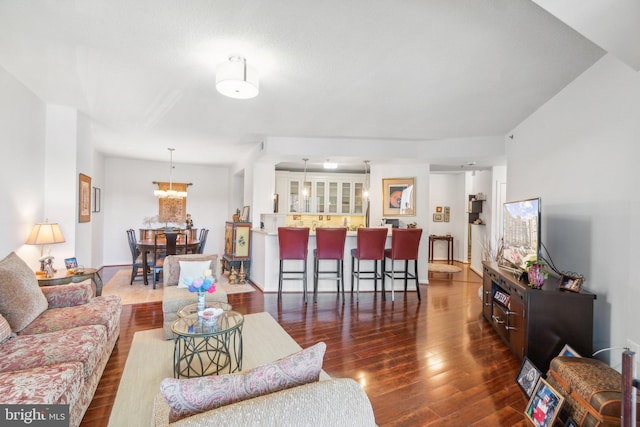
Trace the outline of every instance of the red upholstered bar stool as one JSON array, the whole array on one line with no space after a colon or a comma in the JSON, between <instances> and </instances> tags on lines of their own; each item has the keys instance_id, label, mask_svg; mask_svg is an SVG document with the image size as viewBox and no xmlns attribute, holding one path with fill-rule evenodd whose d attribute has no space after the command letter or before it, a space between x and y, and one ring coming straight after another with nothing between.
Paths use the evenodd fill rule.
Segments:
<instances>
[{"instance_id":1,"label":"red upholstered bar stool","mask_svg":"<svg viewBox=\"0 0 640 427\"><path fill-rule=\"evenodd\" d=\"M342 297L344 303L344 267L343 263L345 242L346 240L347 228L341 228L316 228L316 249L314 249L314 303L317 302L317 297L318 283L320 279L320 274L331 274L331 277L323 277L322 279L336 279L338 296L342 288ZM335 270L320 270L320 260L332 260L336 261Z\"/></svg>"},{"instance_id":2,"label":"red upholstered bar stool","mask_svg":"<svg viewBox=\"0 0 640 427\"><path fill-rule=\"evenodd\" d=\"M307 256L308 250L309 228L283 227L278 227L279 258L279 268L278 301L279 303L281 300L283 280L303 280L304 303L307 303ZM284 270L284 261L292 261L290 260L302 261L303 265L303 270ZM285 274L290 275L294 275L294 277L285 277Z\"/></svg>"},{"instance_id":3,"label":"red upholstered bar stool","mask_svg":"<svg viewBox=\"0 0 640 427\"><path fill-rule=\"evenodd\" d=\"M360 279L374 280L374 291L377 291L377 283L378 279L384 279L384 251L388 230L387 228L357 228L357 235L356 248L351 250L352 263L351 264L352 269L351 282L351 293L353 293L354 281L354 277L356 278L357 288L357 299L359 296L359 285ZM364 271L360 269L360 261L364 260L373 261L373 270ZM378 271L378 261L382 261L382 271Z\"/></svg>"},{"instance_id":4,"label":"red upholstered bar stool","mask_svg":"<svg viewBox=\"0 0 640 427\"><path fill-rule=\"evenodd\" d=\"M383 267L385 278L383 278L383 295L385 291L384 286L384 279L389 276L392 280L391 284L392 300L394 302L394 283L395 279L404 279L404 288L406 293L408 286L408 280L411 279L415 280L418 299L421 299L419 287L418 270L418 258L419 246L422 233L422 229L404 229L394 228L392 231L392 243L391 248L384 250L385 258L391 259L391 270L387 270ZM405 261L404 270L395 271L395 261ZM409 273L408 266L410 260L414 261L414 273Z\"/></svg>"}]
</instances>

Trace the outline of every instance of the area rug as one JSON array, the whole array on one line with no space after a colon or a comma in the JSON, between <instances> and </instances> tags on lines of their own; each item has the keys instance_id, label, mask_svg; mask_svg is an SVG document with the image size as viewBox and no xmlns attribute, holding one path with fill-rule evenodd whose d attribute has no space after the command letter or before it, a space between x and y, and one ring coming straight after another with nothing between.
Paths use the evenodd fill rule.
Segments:
<instances>
[{"instance_id":1,"label":"area rug","mask_svg":"<svg viewBox=\"0 0 640 427\"><path fill-rule=\"evenodd\" d=\"M151 426L154 397L159 393L161 380L173 376L172 364L174 340L164 341L162 328L147 331L137 332L134 336L131 347L120 383L108 425L113 427L132 426ZM245 315L243 331L243 371L279 359L302 349L286 332L268 312ZM323 371L320 379L329 379L328 375Z\"/></svg>"},{"instance_id":2,"label":"area rug","mask_svg":"<svg viewBox=\"0 0 640 427\"><path fill-rule=\"evenodd\" d=\"M428 272L452 273L462 272L461 268L454 265L447 264L433 263L428 263Z\"/></svg>"},{"instance_id":3,"label":"area rug","mask_svg":"<svg viewBox=\"0 0 640 427\"><path fill-rule=\"evenodd\" d=\"M139 275L131 286L130 279L131 269L129 268L117 271L113 278L106 283L103 288L103 295L120 295L123 305L162 301L162 281L156 283L156 288L154 290L151 282L146 287ZM223 290L228 294L251 292L255 292L255 287L249 284L229 284L226 276L221 275L216 286Z\"/></svg>"}]
</instances>

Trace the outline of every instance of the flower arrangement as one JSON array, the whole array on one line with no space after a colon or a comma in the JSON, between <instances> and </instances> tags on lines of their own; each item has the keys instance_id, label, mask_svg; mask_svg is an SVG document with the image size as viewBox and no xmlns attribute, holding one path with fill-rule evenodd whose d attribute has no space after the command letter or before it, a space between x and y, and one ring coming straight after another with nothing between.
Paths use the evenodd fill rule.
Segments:
<instances>
[{"instance_id":1,"label":"flower arrangement","mask_svg":"<svg viewBox=\"0 0 640 427\"><path fill-rule=\"evenodd\" d=\"M184 282L187 286L189 291L192 292L204 293L205 292L212 293L216 291L215 277L214 279L212 272L213 270L209 269L205 270L203 276L195 278L187 277L184 278Z\"/></svg>"},{"instance_id":2,"label":"flower arrangement","mask_svg":"<svg viewBox=\"0 0 640 427\"><path fill-rule=\"evenodd\" d=\"M526 261L526 269L528 277L529 285L530 286L536 289L541 289L544 283L545 279L547 279L549 274L546 264L544 261L536 259L531 259Z\"/></svg>"}]
</instances>

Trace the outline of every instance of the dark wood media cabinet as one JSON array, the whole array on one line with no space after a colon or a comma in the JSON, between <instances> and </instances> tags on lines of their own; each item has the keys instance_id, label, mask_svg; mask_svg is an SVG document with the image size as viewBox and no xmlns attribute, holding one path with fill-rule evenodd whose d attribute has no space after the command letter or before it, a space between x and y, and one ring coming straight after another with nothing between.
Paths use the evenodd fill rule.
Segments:
<instances>
[{"instance_id":1,"label":"dark wood media cabinet","mask_svg":"<svg viewBox=\"0 0 640 427\"><path fill-rule=\"evenodd\" d=\"M559 354L566 343L582 356L589 357L593 351L593 305L596 295L583 291L579 293L559 290L559 279L549 276L542 289L532 289L524 282L517 279L511 271L501 268L494 262L484 261L483 266L483 293L482 298L483 314L513 353L521 360L526 356L545 374L548 370L551 360Z\"/></svg>"}]
</instances>

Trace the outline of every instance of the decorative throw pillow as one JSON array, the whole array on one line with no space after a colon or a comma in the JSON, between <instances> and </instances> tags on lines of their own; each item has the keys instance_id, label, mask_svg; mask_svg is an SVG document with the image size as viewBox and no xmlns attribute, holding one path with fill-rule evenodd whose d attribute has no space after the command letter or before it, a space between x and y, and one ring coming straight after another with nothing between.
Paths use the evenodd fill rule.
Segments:
<instances>
[{"instance_id":1,"label":"decorative throw pillow","mask_svg":"<svg viewBox=\"0 0 640 427\"><path fill-rule=\"evenodd\" d=\"M6 320L1 314L0 316L0 344L2 343L13 335L12 331L10 326Z\"/></svg>"},{"instance_id":2,"label":"decorative throw pillow","mask_svg":"<svg viewBox=\"0 0 640 427\"><path fill-rule=\"evenodd\" d=\"M187 379L178 379L168 378L161 381L161 392L170 407L169 421L174 422L180 419L236 402L241 401L308 383L318 381L326 346L325 342L321 342L304 350L273 362L255 368L243 373L230 374Z\"/></svg>"},{"instance_id":3,"label":"decorative throw pillow","mask_svg":"<svg viewBox=\"0 0 640 427\"><path fill-rule=\"evenodd\" d=\"M188 288L183 279L186 277L190 277L194 279L199 277L203 277L205 270L210 269L211 263L210 261L179 261L180 269L180 274L177 287L180 288Z\"/></svg>"},{"instance_id":4,"label":"decorative throw pillow","mask_svg":"<svg viewBox=\"0 0 640 427\"><path fill-rule=\"evenodd\" d=\"M48 308L48 303L46 298L40 289L34 272L14 251L0 262L0 314L4 316L14 332L18 332L23 329Z\"/></svg>"},{"instance_id":5,"label":"decorative throw pillow","mask_svg":"<svg viewBox=\"0 0 640 427\"><path fill-rule=\"evenodd\" d=\"M214 274L216 273L217 261L218 256L214 254L187 254L185 255L172 255L168 256L164 259L163 282L163 286L176 286L178 285L180 270L179 265L179 261L183 260L186 261L210 261L211 265L210 268Z\"/></svg>"}]
</instances>

